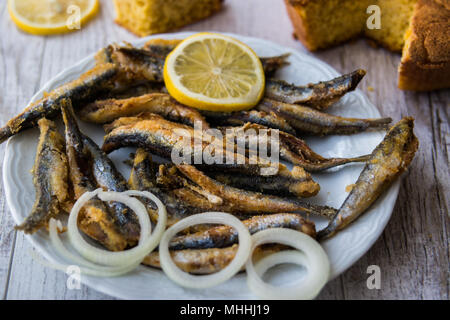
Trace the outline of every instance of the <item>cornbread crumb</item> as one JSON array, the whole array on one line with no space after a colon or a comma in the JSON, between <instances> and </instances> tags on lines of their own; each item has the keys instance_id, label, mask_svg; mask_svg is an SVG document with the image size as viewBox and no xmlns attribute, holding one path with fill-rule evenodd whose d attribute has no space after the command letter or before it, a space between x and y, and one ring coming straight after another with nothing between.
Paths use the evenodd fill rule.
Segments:
<instances>
[{"instance_id":1,"label":"cornbread crumb","mask_svg":"<svg viewBox=\"0 0 450 320\"><path fill-rule=\"evenodd\" d=\"M219 11L222 7L223 0L114 0L116 15L116 23L124 27L139 36L146 36L151 34L167 32L205 18Z\"/></svg>"},{"instance_id":2,"label":"cornbread crumb","mask_svg":"<svg viewBox=\"0 0 450 320\"><path fill-rule=\"evenodd\" d=\"M369 92L373 92L374 90L375 89L371 86L368 86L367 89Z\"/></svg>"},{"instance_id":3,"label":"cornbread crumb","mask_svg":"<svg viewBox=\"0 0 450 320\"><path fill-rule=\"evenodd\" d=\"M351 185L347 185L345 189L345 192L350 193L352 191L356 184L349 184Z\"/></svg>"}]
</instances>

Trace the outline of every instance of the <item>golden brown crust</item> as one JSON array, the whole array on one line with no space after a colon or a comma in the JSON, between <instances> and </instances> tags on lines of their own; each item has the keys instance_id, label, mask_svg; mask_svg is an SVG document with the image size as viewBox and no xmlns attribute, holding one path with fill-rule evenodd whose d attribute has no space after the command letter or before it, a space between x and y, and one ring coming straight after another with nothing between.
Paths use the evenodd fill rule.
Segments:
<instances>
[{"instance_id":1,"label":"golden brown crust","mask_svg":"<svg viewBox=\"0 0 450 320\"><path fill-rule=\"evenodd\" d=\"M296 3L290 0L285 0L287 12L292 22L294 29L294 34L297 39L301 41L308 50L313 51L319 49L317 45L314 44L312 40L308 37L309 33L306 25L306 21L302 18L298 10L295 6Z\"/></svg>"},{"instance_id":2,"label":"golden brown crust","mask_svg":"<svg viewBox=\"0 0 450 320\"><path fill-rule=\"evenodd\" d=\"M411 23L410 29L406 36L406 43L404 48L402 60L399 69L399 88L405 90L425 91L450 87L450 1L438 0L419 0L415 8Z\"/></svg>"}]
</instances>

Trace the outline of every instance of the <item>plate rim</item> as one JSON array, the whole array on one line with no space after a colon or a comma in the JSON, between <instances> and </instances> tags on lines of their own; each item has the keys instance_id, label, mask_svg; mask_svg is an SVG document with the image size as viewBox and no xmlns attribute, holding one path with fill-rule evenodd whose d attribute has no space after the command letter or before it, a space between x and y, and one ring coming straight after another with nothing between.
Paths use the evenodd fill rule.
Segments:
<instances>
[{"instance_id":1,"label":"plate rim","mask_svg":"<svg viewBox=\"0 0 450 320\"><path fill-rule=\"evenodd\" d=\"M353 256L347 266L338 270L327 280L330 281L342 274L357 262L360 258L364 256L382 234L393 213L400 189L401 178L396 180L391 186L375 203L369 210L373 209L378 204L383 203L388 195L393 198L392 205L384 219L379 224L379 233L368 241L364 242L360 247L360 253ZM336 70L325 62L313 56L308 52L304 52L288 47L281 45L269 40L256 37L248 36L225 32L217 32L219 33L237 38L242 41L258 41L272 47L277 47L294 55L299 55L302 59L312 61L325 73L332 78L340 75ZM20 223L21 216L13 198L10 182L8 168L12 160L12 145L15 139L11 136L6 143L4 160L2 168L3 174L3 182L6 202L13 218L16 223ZM94 63L94 59L96 52L94 52L58 73L43 85L33 96L27 106L39 99L43 92L48 90L54 82L61 78L68 73L83 66L86 67ZM121 294L121 291L114 291L104 286L99 282L93 283L89 277L81 277L81 282L85 285L97 291L112 297L123 299L130 299L127 295ZM157 34L134 40L128 42L136 46L140 46L152 38L163 38L168 39L179 38L183 38L199 32L193 31L184 31L181 32ZM34 249L51 262L57 262L51 254L44 249L32 235L24 234L26 239L30 242ZM365 102L375 109L378 117L380 115L379 110L360 89L356 89L354 92L362 97ZM217 31L206 31L209 32L215 32Z\"/></svg>"}]
</instances>

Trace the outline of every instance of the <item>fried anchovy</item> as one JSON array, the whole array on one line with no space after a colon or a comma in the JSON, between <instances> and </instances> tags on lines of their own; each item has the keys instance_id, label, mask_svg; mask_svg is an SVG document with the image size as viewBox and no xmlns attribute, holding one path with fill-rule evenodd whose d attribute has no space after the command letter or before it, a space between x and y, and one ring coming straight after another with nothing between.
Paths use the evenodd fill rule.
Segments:
<instances>
[{"instance_id":1,"label":"fried anchovy","mask_svg":"<svg viewBox=\"0 0 450 320\"><path fill-rule=\"evenodd\" d=\"M295 178L293 178L288 175L272 175L266 176L246 174L239 172L225 171L220 171L209 168L205 165L204 169L207 175L224 184L241 189L249 190L276 195L301 197L305 198L317 195L320 188L316 182L312 180L311 176L299 167L294 167L293 172Z\"/></svg>"},{"instance_id":2,"label":"fried anchovy","mask_svg":"<svg viewBox=\"0 0 450 320\"><path fill-rule=\"evenodd\" d=\"M141 121L144 120L152 119L155 115L152 113L144 112L132 117L122 117L115 120L112 123L106 124L103 126L105 133L109 133L115 129L120 127L123 126L130 125Z\"/></svg>"},{"instance_id":3,"label":"fried anchovy","mask_svg":"<svg viewBox=\"0 0 450 320\"><path fill-rule=\"evenodd\" d=\"M61 107L66 133L66 152L68 157L69 167L69 172L74 191L74 196L77 199L86 192L94 191L98 186L93 171L93 166L94 160L89 147L85 144L85 137L80 131L76 122L71 105L70 100L62 100ZM108 208L104 203L97 198L93 198L84 206L80 215L79 225L81 230L90 237L96 240L112 251L120 251L126 248L128 244L127 238L121 231L116 223L116 218L121 219L122 212L116 212L112 213L111 207Z\"/></svg>"},{"instance_id":4,"label":"fried anchovy","mask_svg":"<svg viewBox=\"0 0 450 320\"><path fill-rule=\"evenodd\" d=\"M143 149L137 149L135 157L133 161L133 167L130 176L129 183L131 188L135 190L148 191L156 195L163 203L166 207L168 217L167 224L169 227L183 218L190 215L216 209L212 204L201 196L192 192L188 192L189 197L176 197L171 191L160 188L157 184L156 179L158 172L158 165L152 162L151 156ZM143 199L146 204L152 222L156 223L158 220L158 208L153 202ZM189 201L189 199L196 199L196 201Z\"/></svg>"},{"instance_id":5,"label":"fried anchovy","mask_svg":"<svg viewBox=\"0 0 450 320\"><path fill-rule=\"evenodd\" d=\"M121 76L125 82L147 81L160 83L163 82L163 73L164 59L154 56L147 50L136 48L130 45L121 46L116 44L113 44L101 50L97 54L96 59L98 64L111 63L115 64L119 69L121 73Z\"/></svg>"},{"instance_id":6,"label":"fried anchovy","mask_svg":"<svg viewBox=\"0 0 450 320\"><path fill-rule=\"evenodd\" d=\"M105 190L119 192L123 192L129 190L127 182L120 172L116 168L112 161L109 158L99 147L94 141L88 137L83 135L83 142L90 153L92 157L92 171L98 185ZM125 204L118 202L108 202L107 205L114 214L115 222L121 231L121 233L125 235L130 245L132 245L138 242L140 235L140 227L136 216Z\"/></svg>"},{"instance_id":7,"label":"fried anchovy","mask_svg":"<svg viewBox=\"0 0 450 320\"><path fill-rule=\"evenodd\" d=\"M143 49L148 50L153 56L165 59L170 52L183 40L178 39L174 39L166 40L168 39L154 38L156 39L151 39L144 44Z\"/></svg>"},{"instance_id":8,"label":"fried anchovy","mask_svg":"<svg viewBox=\"0 0 450 320\"><path fill-rule=\"evenodd\" d=\"M197 122L201 124L204 129L210 128L208 124L200 113L194 109L180 104L167 94L157 93L153 93L121 100L111 99L97 101L88 105L80 111L80 117L85 121L102 124L111 122L117 118L133 116L143 112L149 112L158 114L169 120L186 124L192 126Z\"/></svg>"},{"instance_id":9,"label":"fried anchovy","mask_svg":"<svg viewBox=\"0 0 450 320\"><path fill-rule=\"evenodd\" d=\"M143 48L156 58L165 59L167 56L182 40L176 39L171 40L159 39L151 39L145 44ZM289 63L286 61L290 54L288 53L279 56L269 57L261 57L260 59L267 78L273 76L276 71Z\"/></svg>"},{"instance_id":10,"label":"fried anchovy","mask_svg":"<svg viewBox=\"0 0 450 320\"><path fill-rule=\"evenodd\" d=\"M221 130L226 134L227 138L231 139L237 143L244 143L247 148L256 147L263 141L271 148L271 141L270 137L274 134L278 134L279 150L280 158L293 164L301 167L310 172L316 172L325 170L334 167L353 162L365 162L369 159L370 155L366 155L353 158L325 158L315 152L307 145L305 141L290 134L281 131L277 133L272 129L259 125L249 123L241 127L222 128ZM265 134L261 134L263 130Z\"/></svg>"},{"instance_id":11,"label":"fried anchovy","mask_svg":"<svg viewBox=\"0 0 450 320\"><path fill-rule=\"evenodd\" d=\"M195 249L222 248L230 246L238 242L238 233L233 227L227 226L217 226L202 232L178 236L172 239L169 245L169 249L174 250ZM255 216L242 222L249 230L251 234L270 228L288 228L303 232L314 238L316 234L314 223L304 219L298 215L294 214L284 214L278 214L259 216Z\"/></svg>"},{"instance_id":12,"label":"fried anchovy","mask_svg":"<svg viewBox=\"0 0 450 320\"><path fill-rule=\"evenodd\" d=\"M219 271L226 267L234 258L238 249L238 245L233 245L232 247L224 248L194 249L178 250L170 250L171 257L177 266L184 271L193 274L211 274ZM256 262L269 255L287 249L287 247L283 245L275 245L270 244L260 246L255 249L252 257L254 262ZM159 252L155 251L144 257L143 264L151 267L160 268Z\"/></svg>"},{"instance_id":13,"label":"fried anchovy","mask_svg":"<svg viewBox=\"0 0 450 320\"><path fill-rule=\"evenodd\" d=\"M47 225L50 218L55 218L62 212L69 212L71 205L71 198L68 186L68 166L65 148L64 139L57 130L55 125L52 121L42 118L38 123L40 131L40 135L33 171L33 181L36 193L36 199L31 212L22 224L16 227L17 230L22 230L26 233L33 233Z\"/></svg>"},{"instance_id":14,"label":"fried anchovy","mask_svg":"<svg viewBox=\"0 0 450 320\"><path fill-rule=\"evenodd\" d=\"M341 207L327 227L319 232L318 237L323 240L332 236L355 220L370 207L385 190L391 185L393 181L405 171L414 157L415 153L418 148L418 141L413 131L414 125L414 119L410 117L406 117L393 126L382 141L373 152L371 158L360 175L352 190L344 202Z\"/></svg>"},{"instance_id":15,"label":"fried anchovy","mask_svg":"<svg viewBox=\"0 0 450 320\"><path fill-rule=\"evenodd\" d=\"M248 111L242 111L229 113L223 112L201 111L201 112L207 119L207 121L215 126L225 126L223 125L239 126L243 125L249 122L262 125L271 128L286 132L295 135L296 131L292 128L286 120L272 112L268 113L263 111L253 110Z\"/></svg>"},{"instance_id":16,"label":"fried anchovy","mask_svg":"<svg viewBox=\"0 0 450 320\"><path fill-rule=\"evenodd\" d=\"M0 144L8 138L26 129L36 126L39 119L46 117L50 118L59 114L59 103L64 99L70 98L75 106L79 106L80 104L92 101L102 93L106 91L114 85L113 79L117 73L117 68L111 64L102 64L85 73L78 79L64 85L47 94L43 98L27 107L21 114L10 120L4 127L0 129Z\"/></svg>"},{"instance_id":17,"label":"fried anchovy","mask_svg":"<svg viewBox=\"0 0 450 320\"><path fill-rule=\"evenodd\" d=\"M225 168L230 171L243 173L251 175L272 175L286 181L290 192L301 197L309 197L319 193L320 187L304 169L296 166L290 171L281 163L271 163L265 159L257 158L248 159L243 155L228 148L223 138L214 144L206 141L207 133L203 132L204 137L199 137L192 127L185 126L165 120L154 114L151 119L144 120L119 127L114 129L105 136L103 150L108 153L120 148L130 146L140 147L165 158L174 159L173 155L181 155L180 162L189 163L196 159L197 155L202 156L200 163L204 163L203 156L208 153L217 153L217 157L212 157L205 167L212 167ZM200 140L197 148L194 136ZM232 160L227 162L227 158Z\"/></svg>"},{"instance_id":18,"label":"fried anchovy","mask_svg":"<svg viewBox=\"0 0 450 320\"><path fill-rule=\"evenodd\" d=\"M109 158L99 147L93 140L80 132L80 136L91 157L91 169L98 186L108 191L123 192L129 190L127 182L120 172L116 168L112 161ZM107 205L112 213L114 214L115 223L126 237L130 244L135 244L139 239L140 229L139 224L135 215L129 208L122 203L118 202L108 202ZM71 118L71 123L78 128L75 118ZM70 117L74 115L68 112L67 116Z\"/></svg>"},{"instance_id":19,"label":"fried anchovy","mask_svg":"<svg viewBox=\"0 0 450 320\"><path fill-rule=\"evenodd\" d=\"M367 71L360 69L328 81L320 82L303 86L297 86L286 82L282 80L268 79L266 82L266 87L265 96L275 100L291 104L300 104L320 110L326 109L331 105L336 102L344 95L349 92L354 90L365 75Z\"/></svg>"},{"instance_id":20,"label":"fried anchovy","mask_svg":"<svg viewBox=\"0 0 450 320\"><path fill-rule=\"evenodd\" d=\"M368 119L346 118L323 113L308 107L280 102L265 98L256 108L259 110L267 112L274 112L287 120L292 127L301 132L317 135L346 134L350 134L364 131L370 128L384 128L393 120L390 118Z\"/></svg>"},{"instance_id":21,"label":"fried anchovy","mask_svg":"<svg viewBox=\"0 0 450 320\"><path fill-rule=\"evenodd\" d=\"M145 81L142 81L134 83L129 82L127 83L121 83L120 81L116 83L116 87L99 97L98 100L117 99L126 99L130 98L144 95L152 93L168 93L163 83L157 83Z\"/></svg>"},{"instance_id":22,"label":"fried anchovy","mask_svg":"<svg viewBox=\"0 0 450 320\"><path fill-rule=\"evenodd\" d=\"M232 187L219 182L209 177L204 173L190 165L176 165L177 169L185 176L200 188L222 199L226 203L233 208L234 211L246 213L268 213L295 212L299 211L303 213L321 215L327 217L334 216L336 210L329 207L310 204L304 202L296 198L282 198L270 195L266 195L261 193L244 190Z\"/></svg>"}]
</instances>

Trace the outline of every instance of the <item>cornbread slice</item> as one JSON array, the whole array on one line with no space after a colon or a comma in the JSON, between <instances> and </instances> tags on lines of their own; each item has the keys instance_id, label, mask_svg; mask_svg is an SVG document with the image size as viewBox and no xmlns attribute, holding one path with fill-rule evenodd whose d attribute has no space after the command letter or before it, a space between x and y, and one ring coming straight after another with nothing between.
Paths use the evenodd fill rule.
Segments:
<instances>
[{"instance_id":1,"label":"cornbread slice","mask_svg":"<svg viewBox=\"0 0 450 320\"><path fill-rule=\"evenodd\" d=\"M414 6L417 0L380 0L374 1L372 0L368 3L378 5L381 10L381 29L368 29L366 26L366 19L370 16L366 12L367 6L364 10L364 35L374 40L381 45L392 51L401 52L405 41L404 36L409 26L410 18L413 13Z\"/></svg>"},{"instance_id":2,"label":"cornbread slice","mask_svg":"<svg viewBox=\"0 0 450 320\"><path fill-rule=\"evenodd\" d=\"M366 17L362 13L366 11L368 0L285 0L288 14L293 24L295 36L311 51L328 48L344 42L361 35L364 31Z\"/></svg>"},{"instance_id":3,"label":"cornbread slice","mask_svg":"<svg viewBox=\"0 0 450 320\"><path fill-rule=\"evenodd\" d=\"M120 25L139 36L146 36L151 34L167 32L210 16L221 9L223 0L114 0L116 15L116 22Z\"/></svg>"},{"instance_id":4,"label":"cornbread slice","mask_svg":"<svg viewBox=\"0 0 450 320\"><path fill-rule=\"evenodd\" d=\"M292 20L297 38L302 41L307 48L312 51L327 48L339 44L356 37L364 35L374 40L381 45L393 51L401 52L404 42L404 35L409 25L409 20L412 14L413 8L417 0L285 0L289 17ZM366 23L370 15L367 12L367 8L371 5L379 5L381 13L381 29L368 29Z\"/></svg>"},{"instance_id":5,"label":"cornbread slice","mask_svg":"<svg viewBox=\"0 0 450 320\"><path fill-rule=\"evenodd\" d=\"M285 0L288 14L292 21L296 37L311 51L328 48L359 36L364 36L393 51L399 52L404 51L399 69L399 89L425 91L450 87L450 0ZM376 5L380 7L381 29L368 29L367 20L370 16L366 9L371 5Z\"/></svg>"},{"instance_id":6,"label":"cornbread slice","mask_svg":"<svg viewBox=\"0 0 450 320\"><path fill-rule=\"evenodd\" d=\"M450 87L450 1L446 0L437 1L427 0L419 0L415 8L410 27L406 35L406 42L403 52L401 63L399 67L399 88L404 90L425 91Z\"/></svg>"}]
</instances>

